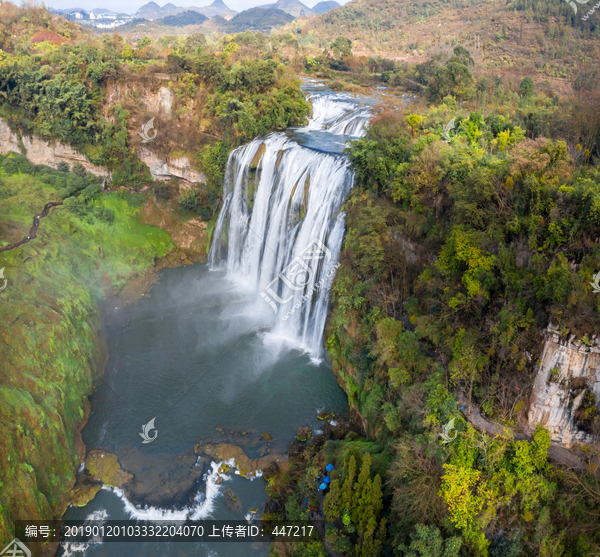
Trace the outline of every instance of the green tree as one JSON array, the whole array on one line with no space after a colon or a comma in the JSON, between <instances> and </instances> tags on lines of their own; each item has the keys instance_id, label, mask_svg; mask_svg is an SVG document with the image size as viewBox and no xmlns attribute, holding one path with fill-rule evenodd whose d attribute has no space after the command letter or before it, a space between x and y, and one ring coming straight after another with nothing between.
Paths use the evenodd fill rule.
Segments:
<instances>
[{"instance_id":1,"label":"green tree","mask_svg":"<svg viewBox=\"0 0 600 557\"><path fill-rule=\"evenodd\" d=\"M534 93L535 87L533 80L529 77L526 77L521 80L519 88L521 96L525 98L531 97Z\"/></svg>"},{"instance_id":2,"label":"green tree","mask_svg":"<svg viewBox=\"0 0 600 557\"><path fill-rule=\"evenodd\" d=\"M397 549L403 553L404 557L458 557L462 542L461 537L451 537L444 541L439 529L435 526L428 526L421 524L416 524L415 531L411 535L411 542L409 547L402 544Z\"/></svg>"},{"instance_id":3,"label":"green tree","mask_svg":"<svg viewBox=\"0 0 600 557\"><path fill-rule=\"evenodd\" d=\"M332 44L331 42L331 48L336 58L341 61L345 58L352 55L352 42L347 38L342 36L338 36Z\"/></svg>"},{"instance_id":4,"label":"green tree","mask_svg":"<svg viewBox=\"0 0 600 557\"><path fill-rule=\"evenodd\" d=\"M84 178L87 174L85 169L81 163L78 162L73 165L72 171L73 173L74 174L80 177Z\"/></svg>"},{"instance_id":5,"label":"green tree","mask_svg":"<svg viewBox=\"0 0 600 557\"><path fill-rule=\"evenodd\" d=\"M331 481L330 489L325 498L324 505L324 511L325 517L328 522L332 522L341 516L343 510L342 501L342 493L339 480L336 478Z\"/></svg>"},{"instance_id":6,"label":"green tree","mask_svg":"<svg viewBox=\"0 0 600 557\"><path fill-rule=\"evenodd\" d=\"M356 474L356 459L352 454L349 459L348 463L346 467L346 472L344 482L342 489L342 505L344 509L351 509L353 505L353 486Z\"/></svg>"},{"instance_id":7,"label":"green tree","mask_svg":"<svg viewBox=\"0 0 600 557\"><path fill-rule=\"evenodd\" d=\"M372 483L370 475L371 461L371 456L367 453L363 458L362 466L358 478L353 487L353 492L352 517L354 524L358 526L360 532L365 526L372 509L370 507L371 502L370 499L371 485Z\"/></svg>"}]
</instances>

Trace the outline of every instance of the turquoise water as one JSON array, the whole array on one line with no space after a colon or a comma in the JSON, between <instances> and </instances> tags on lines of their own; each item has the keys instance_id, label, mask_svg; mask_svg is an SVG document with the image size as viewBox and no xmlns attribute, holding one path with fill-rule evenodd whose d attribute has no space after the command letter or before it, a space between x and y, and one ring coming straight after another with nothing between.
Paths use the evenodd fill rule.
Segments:
<instances>
[{"instance_id":1,"label":"turquoise water","mask_svg":"<svg viewBox=\"0 0 600 557\"><path fill-rule=\"evenodd\" d=\"M103 490L83 509L69 508L66 519L130 519L178 512L182 509L198 510L205 519L239 519L247 515L250 508L264 506L266 481L259 477L251 481L232 474L221 486L214 486L201 471L211 473L210 462L196 463L195 473L189 473L196 457L191 449L200 440L241 444L250 458L261 456L267 449L274 453L285 452L299 426L320 427L317 412L324 408L339 414L346 413L347 400L327 363L313 364L307 355L270 336L267 325L269 308L252 292L224 278L222 272L210 272L205 264L162 271L159 282L136 304L127 308L113 308L106 321L110 357L102 383L91 398L91 415L82 433L87 449L103 449L118 454L122 467L135 473L135 493L131 501L111 490ZM215 555L223 556L262 555L266 549L258 545L239 543L187 544L183 543L133 544L106 543L67 547L62 554L85 555L136 556ZM142 443L142 426L154 417L157 439L147 444ZM240 507L233 510L227 506L223 493L229 489L239 497ZM259 435L267 432L274 437L267 444Z\"/></svg>"},{"instance_id":2,"label":"turquoise water","mask_svg":"<svg viewBox=\"0 0 600 557\"><path fill-rule=\"evenodd\" d=\"M250 458L285 453L298 428L308 426L317 432L322 425L316 416L323 408L342 416L347 412L347 399L326 362L321 361L321 332L327 309L327 292L319 290L299 311L315 310L306 314L321 316L298 328L274 326L280 318L257 292L266 286L244 272L259 265L262 272L276 266L272 253L286 262L297 254L288 253L306 226L313 226L310 236L330 244L328 253L336 259L343 234L343 218L337 218L343 195L332 214L318 219L310 210L318 191L326 201L333 187L351 188L351 176L329 181L327 189L319 171L342 162L340 155L348 141L364 134L373 100L333 92L312 81L303 87L312 102L313 116L306 127L287 131L294 142L284 144L290 153L288 164L313 178L307 213L301 226L292 217L275 219L279 205L289 212L289 203L274 204L265 198L260 250L241 250L239 272L210 271L206 264L163 270L158 283L135 306L110 308L105 320L110 358L101 384L91 398L91 415L81 435L88 450L99 449L116 453L123 468L135 474L126 495L120 490L104 489L84 508L69 508L65 519L185 519L189 514L202 519L245 519L252 508L262 509L267 497L263 478L245 479L230 472L220 486L215 482L217 463L194 454L195 443L229 443L239 445ZM69 545L59 549L59 555L150 557L199 556L243 557L268 555L268 545L244 543L113 543ZM242 218L246 224L221 235L239 248L255 231L252 211L242 211L229 218ZM273 170L272 190L280 194L299 179L283 164ZM142 426L154 419L153 442L143 443ZM291 263L281 271L279 263L273 275L290 279ZM311 168L303 169L296 159L313 161ZM269 433L273 439L263 439L262 433ZM305 334L309 327L315 334Z\"/></svg>"}]
</instances>

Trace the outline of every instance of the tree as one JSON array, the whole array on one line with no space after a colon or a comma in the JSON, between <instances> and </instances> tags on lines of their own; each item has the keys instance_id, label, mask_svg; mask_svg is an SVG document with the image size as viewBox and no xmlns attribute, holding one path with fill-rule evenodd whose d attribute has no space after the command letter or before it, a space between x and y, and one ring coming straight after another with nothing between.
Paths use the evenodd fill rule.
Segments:
<instances>
[{"instance_id":1,"label":"tree","mask_svg":"<svg viewBox=\"0 0 600 557\"><path fill-rule=\"evenodd\" d=\"M343 61L347 57L352 55L352 42L347 38L342 36L338 36L335 41L331 44L331 48L333 51L334 55L339 61Z\"/></svg>"},{"instance_id":2,"label":"tree","mask_svg":"<svg viewBox=\"0 0 600 557\"><path fill-rule=\"evenodd\" d=\"M359 527L359 532L363 530L371 513L370 504L371 478L370 479L371 456L367 453L363 458L362 467L357 481L353 487L353 494L352 517L354 524Z\"/></svg>"},{"instance_id":3,"label":"tree","mask_svg":"<svg viewBox=\"0 0 600 557\"><path fill-rule=\"evenodd\" d=\"M326 495L324 503L324 511L325 517L328 522L332 522L341 516L343 510L342 503L342 492L340 486L340 481L336 478L331 481L329 493Z\"/></svg>"},{"instance_id":4,"label":"tree","mask_svg":"<svg viewBox=\"0 0 600 557\"><path fill-rule=\"evenodd\" d=\"M411 543L409 548L402 544L398 548L398 550L404 552L404 557L458 557L462 543L462 539L458 537L453 537L449 538L444 542L439 529L435 526L428 526L421 524L417 524L415 528L415 532L411 534Z\"/></svg>"},{"instance_id":5,"label":"tree","mask_svg":"<svg viewBox=\"0 0 600 557\"><path fill-rule=\"evenodd\" d=\"M520 93L523 98L527 98L533 95L535 87L533 80L529 77L525 77L520 83Z\"/></svg>"},{"instance_id":6,"label":"tree","mask_svg":"<svg viewBox=\"0 0 600 557\"><path fill-rule=\"evenodd\" d=\"M76 175L83 178L87 175L86 171L82 164L78 162L73 165L72 172Z\"/></svg>"},{"instance_id":7,"label":"tree","mask_svg":"<svg viewBox=\"0 0 600 557\"><path fill-rule=\"evenodd\" d=\"M355 455L351 455L346 468L346 474L342 490L342 504L343 508L349 510L352 508L353 498L353 493L352 489L354 481L356 474L356 460L354 456Z\"/></svg>"},{"instance_id":8,"label":"tree","mask_svg":"<svg viewBox=\"0 0 600 557\"><path fill-rule=\"evenodd\" d=\"M453 358L448 367L452 380L455 384L465 382L468 386L469 414L471 410L470 406L472 398L472 392L474 384L478 381L484 368L486 363L486 359L484 355L476 349L475 344L472 340L466 337L464 328L461 328L456 336L453 351Z\"/></svg>"},{"instance_id":9,"label":"tree","mask_svg":"<svg viewBox=\"0 0 600 557\"><path fill-rule=\"evenodd\" d=\"M57 166L57 170L61 172L65 172L65 173L70 171L69 164L64 161L60 161Z\"/></svg>"}]
</instances>

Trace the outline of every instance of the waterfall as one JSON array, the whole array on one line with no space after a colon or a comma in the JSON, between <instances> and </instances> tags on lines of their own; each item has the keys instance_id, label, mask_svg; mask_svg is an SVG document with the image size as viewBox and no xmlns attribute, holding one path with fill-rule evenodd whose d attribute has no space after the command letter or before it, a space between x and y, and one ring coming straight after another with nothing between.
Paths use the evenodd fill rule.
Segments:
<instances>
[{"instance_id":1,"label":"waterfall","mask_svg":"<svg viewBox=\"0 0 600 557\"><path fill-rule=\"evenodd\" d=\"M309 353L315 362L322 356L322 336L326 318L330 286L336 272L344 231L344 214L340 209L353 184L353 174L344 155L319 152L302 146L282 132L276 132L235 149L230 155L226 169L222 208L215 227L208 261L211 270L224 269L228 278L242 280L260 293L257 299L273 318L272 333L289 341ZM346 132L350 129L362 133L367 122L366 109L354 103L332 100L330 94L313 100L313 117L303 130L325 130L329 133Z\"/></svg>"},{"instance_id":2,"label":"waterfall","mask_svg":"<svg viewBox=\"0 0 600 557\"><path fill-rule=\"evenodd\" d=\"M303 130L326 130L335 134L346 135L358 137L362 135L372 114L369 104L362 102L358 103L355 99L346 95L320 95L317 94L307 97L312 106L313 114L308 124Z\"/></svg>"}]
</instances>

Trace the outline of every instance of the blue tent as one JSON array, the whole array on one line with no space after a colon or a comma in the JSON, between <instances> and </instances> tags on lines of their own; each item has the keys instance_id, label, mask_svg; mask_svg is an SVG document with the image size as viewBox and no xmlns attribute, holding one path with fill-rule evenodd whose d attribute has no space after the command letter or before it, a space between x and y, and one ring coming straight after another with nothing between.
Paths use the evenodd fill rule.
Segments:
<instances>
[{"instance_id":1,"label":"blue tent","mask_svg":"<svg viewBox=\"0 0 600 557\"><path fill-rule=\"evenodd\" d=\"M334 466L332 464L328 464L325 469L328 472L334 469Z\"/></svg>"},{"instance_id":2,"label":"blue tent","mask_svg":"<svg viewBox=\"0 0 600 557\"><path fill-rule=\"evenodd\" d=\"M321 485L320 483L319 490L325 491L323 490L327 489L328 485L326 483L322 483Z\"/></svg>"},{"instance_id":3,"label":"blue tent","mask_svg":"<svg viewBox=\"0 0 600 557\"><path fill-rule=\"evenodd\" d=\"M331 478L328 476L327 475L324 479L324 483L327 484L329 484L331 482Z\"/></svg>"}]
</instances>

